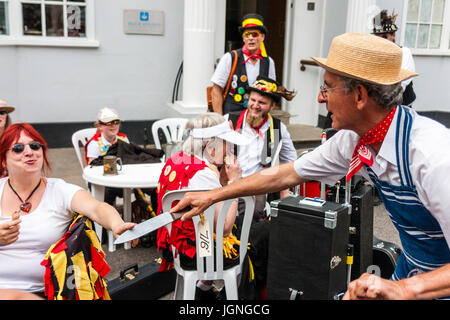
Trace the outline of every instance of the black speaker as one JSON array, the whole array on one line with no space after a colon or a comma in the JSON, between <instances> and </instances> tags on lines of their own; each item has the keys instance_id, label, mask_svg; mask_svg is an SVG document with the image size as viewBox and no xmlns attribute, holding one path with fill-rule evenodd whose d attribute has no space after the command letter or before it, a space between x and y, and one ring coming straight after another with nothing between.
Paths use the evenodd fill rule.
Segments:
<instances>
[{"instance_id":1,"label":"black speaker","mask_svg":"<svg viewBox=\"0 0 450 320\"><path fill-rule=\"evenodd\" d=\"M346 257L349 238L349 231L350 218L348 206L319 199L311 199L295 196L291 196L283 199L271 202L271 211L267 283L267 298L275 300L302 299L307 300L311 299L329 300L346 290L347 270Z\"/></svg>"}]
</instances>

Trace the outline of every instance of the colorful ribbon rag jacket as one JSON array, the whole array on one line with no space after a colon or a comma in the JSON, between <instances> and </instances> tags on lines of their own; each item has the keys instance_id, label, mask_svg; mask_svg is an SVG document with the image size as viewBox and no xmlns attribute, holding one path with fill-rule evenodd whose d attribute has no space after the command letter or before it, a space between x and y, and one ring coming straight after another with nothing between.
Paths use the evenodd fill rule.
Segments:
<instances>
[{"instance_id":1,"label":"colorful ribbon rag jacket","mask_svg":"<svg viewBox=\"0 0 450 320\"><path fill-rule=\"evenodd\" d=\"M107 291L104 277L109 273L110 269L104 258L106 258L95 232L91 221L85 216L78 214L70 225L68 230L61 239L50 247L41 264L46 268L44 277L45 291L45 296L50 300L111 300Z\"/></svg>"},{"instance_id":2,"label":"colorful ribbon rag jacket","mask_svg":"<svg viewBox=\"0 0 450 320\"><path fill-rule=\"evenodd\" d=\"M166 163L162 170L157 188L158 200L158 205L157 214L162 214L162 198L167 192L181 189L188 186L190 179L199 171L207 167L205 162L193 156L187 155L182 152L172 156ZM192 220L183 221L178 220L173 222L170 236L166 228L162 228L158 229L157 238L157 243L158 249L170 250L170 244L175 247L177 253L182 253L193 259L196 253L195 240L195 230ZM165 268L164 262L161 268Z\"/></svg>"},{"instance_id":3,"label":"colorful ribbon rag jacket","mask_svg":"<svg viewBox=\"0 0 450 320\"><path fill-rule=\"evenodd\" d=\"M103 140L101 137L102 134L99 130L94 136L90 138L84 146L85 156L86 163L89 163L87 156L87 146L91 141L95 141L99 144L100 155L103 156L108 152L109 147L104 145L103 144ZM126 142L127 142L127 136L124 134L119 132L117 135L115 143L119 140Z\"/></svg>"}]
</instances>

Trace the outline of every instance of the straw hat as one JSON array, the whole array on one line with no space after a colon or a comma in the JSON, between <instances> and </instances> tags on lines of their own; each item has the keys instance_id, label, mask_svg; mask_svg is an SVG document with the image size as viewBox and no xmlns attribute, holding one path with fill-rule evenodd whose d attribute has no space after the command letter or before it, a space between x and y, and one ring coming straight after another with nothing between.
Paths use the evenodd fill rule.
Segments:
<instances>
[{"instance_id":1,"label":"straw hat","mask_svg":"<svg viewBox=\"0 0 450 320\"><path fill-rule=\"evenodd\" d=\"M373 35L356 33L348 33L337 36L333 40L327 58L310 57L322 67L331 72L340 75L376 84L387 85L395 84L418 75L418 74L405 69L401 69L402 59L402 51L400 47L390 41Z\"/></svg>"},{"instance_id":2,"label":"straw hat","mask_svg":"<svg viewBox=\"0 0 450 320\"><path fill-rule=\"evenodd\" d=\"M16 109L13 107L8 105L6 101L2 99L0 99L0 111L7 111L9 113L13 112Z\"/></svg>"}]
</instances>

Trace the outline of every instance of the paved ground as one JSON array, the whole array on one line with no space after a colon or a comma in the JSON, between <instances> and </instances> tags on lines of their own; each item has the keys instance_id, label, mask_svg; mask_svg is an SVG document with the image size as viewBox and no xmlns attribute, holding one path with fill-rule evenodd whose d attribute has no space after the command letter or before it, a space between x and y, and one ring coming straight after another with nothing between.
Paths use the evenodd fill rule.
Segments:
<instances>
[{"instance_id":1,"label":"paved ground","mask_svg":"<svg viewBox=\"0 0 450 320\"><path fill-rule=\"evenodd\" d=\"M86 185L81 175L82 171L73 148L49 149L49 158L52 168L52 176L62 178L66 181L80 186L86 188ZM141 266L159 257L159 255L154 247L148 248L141 247L125 250L122 246L118 246L116 252L108 252L106 245L102 245L107 255L107 261L112 270L107 277L108 280L118 277L120 270L132 264L136 263ZM399 245L400 242L397 234L383 206L383 204L374 208L374 235L383 240L395 243ZM308 149L317 142L320 137L321 129L298 125L288 127L292 136L300 146L298 153L305 149ZM307 142L302 147L301 143L302 139ZM171 298L170 294L163 299Z\"/></svg>"}]
</instances>

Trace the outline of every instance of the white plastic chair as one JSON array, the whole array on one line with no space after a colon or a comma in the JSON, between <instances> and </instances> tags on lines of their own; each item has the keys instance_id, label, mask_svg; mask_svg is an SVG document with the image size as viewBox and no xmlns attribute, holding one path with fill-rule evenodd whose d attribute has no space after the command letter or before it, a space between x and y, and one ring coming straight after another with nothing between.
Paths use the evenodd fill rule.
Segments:
<instances>
[{"instance_id":1,"label":"white plastic chair","mask_svg":"<svg viewBox=\"0 0 450 320\"><path fill-rule=\"evenodd\" d=\"M223 279L225 285L227 300L238 300L238 281L241 273L244 260L246 256L250 228L253 216L254 206L254 197L243 197L246 209L244 215L243 223L240 240L239 257L239 264L224 270L223 265L223 230L226 214L231 204L234 199L226 200L218 216L216 231L215 253L208 257L200 257L197 253L196 257L197 263L197 270L185 270L181 268L178 255L174 260L174 264L177 275L174 297L174 300L192 300L195 298L196 284L198 280L219 280ZM164 212L169 211L174 201L182 199L186 192L203 191L205 190L184 190L175 191L169 192L163 197L162 204ZM209 224L209 230L214 230L213 226L214 220L215 205L212 205L203 213ZM192 218L194 224L196 235L196 244L197 252L199 252L198 225L200 219L198 215ZM171 224L166 226L170 235L171 229ZM175 257L175 249L172 248Z\"/></svg>"},{"instance_id":2,"label":"white plastic chair","mask_svg":"<svg viewBox=\"0 0 450 320\"><path fill-rule=\"evenodd\" d=\"M72 143L74 147L76 155L79 161L80 165L83 170L86 165L87 165L83 156L80 150L80 144L83 149L85 145L90 138L95 134L97 129L95 128L89 128L85 129L82 129L75 132L72 136Z\"/></svg>"},{"instance_id":3,"label":"white plastic chair","mask_svg":"<svg viewBox=\"0 0 450 320\"><path fill-rule=\"evenodd\" d=\"M183 140L182 139L184 130L188 119L184 118L169 118L160 120L154 122L152 126L152 134L156 149L161 149L161 143L159 139L159 133L158 135L159 129L163 131L167 144ZM163 156L162 161L166 160L166 156Z\"/></svg>"},{"instance_id":4,"label":"white plastic chair","mask_svg":"<svg viewBox=\"0 0 450 320\"><path fill-rule=\"evenodd\" d=\"M82 129L75 132L72 136L72 143L73 145L82 170L87 164L83 155L80 150L80 143L83 149L89 139L96 133L97 129L95 128L88 128L86 129ZM112 231L108 230L108 247L111 252L115 250L115 246L113 242L114 239ZM103 228L99 223L94 222L96 233L101 243Z\"/></svg>"}]
</instances>

